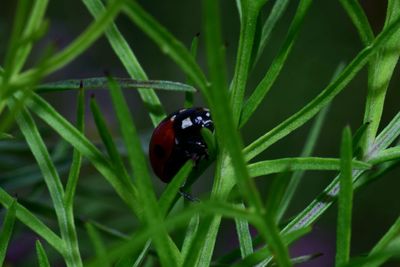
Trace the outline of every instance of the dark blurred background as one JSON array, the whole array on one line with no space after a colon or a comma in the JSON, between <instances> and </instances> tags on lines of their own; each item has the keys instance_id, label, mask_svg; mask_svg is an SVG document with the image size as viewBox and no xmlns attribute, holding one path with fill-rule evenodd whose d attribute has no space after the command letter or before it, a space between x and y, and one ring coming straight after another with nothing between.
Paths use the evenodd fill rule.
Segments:
<instances>
[{"instance_id":1,"label":"dark blurred background","mask_svg":"<svg viewBox=\"0 0 400 267\"><path fill-rule=\"evenodd\" d=\"M272 89L254 115L242 131L244 142L248 144L302 107L322 90L329 82L337 66L342 62L349 63L363 46L353 25L338 1L314 1L287 62ZM369 251L399 215L399 201L396 195L400 187L399 170L395 169L381 179L359 190L354 197L352 244L352 256L360 255ZM341 132L346 125L350 125L353 133L362 123L367 84L367 73L365 67L341 94L334 99L314 152L315 156L338 157ZM155 17L180 40L189 47L193 37L200 32L200 44L198 59L201 66L205 66L204 46L201 34L201 1L154 0L140 2L147 11ZM118 200L105 182L94 173L92 167L86 166L78 190L78 214L90 218L102 219L108 224L127 231L126 216L119 216L125 209L122 203ZM65 47L84 30L92 18L81 1L51 1L47 14L50 24L48 34L35 47L35 52L29 61L29 66L33 65L48 44L55 44L58 49ZM117 24L131 46L150 79L186 82L181 70L122 14L117 20ZM101 38L87 51L68 66L48 77L48 81L85 78L102 76L105 70L109 71L115 76L128 77L126 72L105 38ZM321 258L300 266L333 266L335 248L336 204L321 217L314 227L312 233L293 246L293 256L318 252L325 253ZM261 59L250 76L247 94L251 92L265 73L284 40L298 1L293 1L275 28ZM285 218L294 216L313 200L333 178L335 174L326 172L307 172ZM234 1L222 0L221 5L224 37L227 47L227 65L230 78L234 68L239 28L238 17ZM271 147L255 160L297 156L301 153L311 122ZM125 92L146 147L153 128L137 93L133 90ZM2 0L0 4L0 58L3 59L15 9L15 1ZM399 110L399 72L396 68L387 96L382 122L384 127ZM386 1L360 1L376 34L380 32L385 19ZM72 92L46 94L53 105L70 120L74 122L76 94ZM215 255L222 255L235 244L234 223L224 220ZM117 139L119 135L108 93L96 90L95 95ZM182 107L184 98L183 94L160 92L159 96L168 113ZM212 185L211 172L195 185L195 194L207 195ZM86 134L93 140L100 140L88 110L86 120ZM267 191L270 176L256 179L263 193ZM274 1L269 1L265 7L262 16L267 17ZM104 198L96 198L97 203L87 203L94 199L89 194L105 194ZM164 185L155 178L154 182L159 192L163 191ZM49 139L55 147L59 139L49 132ZM32 238L22 234L13 242L19 247L21 243L18 238ZM196 95L196 105L203 105L201 97ZM384 266L399 266L394 261ZM28 199L31 190L25 190ZM21 266L18 260L9 260ZM95 210L102 204L102 211Z\"/></svg>"}]
</instances>

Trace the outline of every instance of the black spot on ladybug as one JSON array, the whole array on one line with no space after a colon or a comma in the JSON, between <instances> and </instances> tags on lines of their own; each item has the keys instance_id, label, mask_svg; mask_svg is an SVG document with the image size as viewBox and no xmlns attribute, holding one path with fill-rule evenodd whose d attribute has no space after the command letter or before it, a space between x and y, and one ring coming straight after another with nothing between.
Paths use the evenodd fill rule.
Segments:
<instances>
[{"instance_id":1,"label":"black spot on ladybug","mask_svg":"<svg viewBox=\"0 0 400 267\"><path fill-rule=\"evenodd\" d=\"M176 174L186 161L190 159L194 161L195 167L202 160L208 158L208 148L201 134L201 129L206 128L213 132L214 126L209 110L201 107L195 107L197 108L181 109L171 114L166 118L157 126L152 135L149 147L149 154L152 168L157 176L164 182L169 182Z\"/></svg>"},{"instance_id":2,"label":"black spot on ladybug","mask_svg":"<svg viewBox=\"0 0 400 267\"><path fill-rule=\"evenodd\" d=\"M159 158L161 158L165 157L166 154L162 146L158 144L156 144L154 148L155 155Z\"/></svg>"}]
</instances>

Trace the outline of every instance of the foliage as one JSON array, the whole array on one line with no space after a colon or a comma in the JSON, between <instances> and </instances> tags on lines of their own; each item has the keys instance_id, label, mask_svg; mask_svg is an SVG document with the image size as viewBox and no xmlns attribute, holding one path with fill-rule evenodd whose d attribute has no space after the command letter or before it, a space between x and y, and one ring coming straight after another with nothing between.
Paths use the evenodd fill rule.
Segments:
<instances>
[{"instance_id":1,"label":"foliage","mask_svg":"<svg viewBox=\"0 0 400 267\"><path fill-rule=\"evenodd\" d=\"M294 114L249 144L243 142L239 130L246 128L280 74L301 32L302 25L312 4L311 0L299 1L283 44L270 66L253 90L249 78L271 37L271 33L286 10L289 1L276 1L266 20L261 15L267 0L236 0L240 23L239 41L232 80L229 80L221 27L223 15L218 0L202 0L203 36L195 36L190 50L136 1L111 0L105 5L99 0L81 0L94 19L84 31L59 52L52 49L34 65L27 67L27 59L34 51L35 44L46 35L49 23L45 18L49 0L19 0L17 6L5 57L0 69L0 144L8 149L4 159L16 157L4 171L0 192L0 203L7 210L0 235L1 261L5 260L7 248L17 222L31 229L37 236L36 249L39 266L50 266L52 261L62 259L67 266L139 266L143 263L166 266L251 266L291 266L297 263L313 260L319 253L290 258L289 246L310 232L312 226L338 198L336 266L378 265L400 254L398 219L378 243L362 257L351 258L351 227L354 189L380 178L400 161L400 148L396 142L400 134L400 112L379 132L386 93L400 54L400 0L388 0L385 26L375 37L364 11L357 0L340 0L341 4L354 25L365 47L345 66L340 65L329 84ZM187 162L159 197L156 192L143 147L143 142L135 123L139 119L130 110L122 89L137 89L154 127L165 117L164 107L157 95L157 90L166 90L185 95L185 106L193 105L193 93L198 90L210 109L216 128L214 137L207 131L203 133L211 152L209 161L199 167ZM344 129L339 157L334 158L312 156L330 104L364 68L368 67L368 88L362 125L352 138L349 127ZM125 17L151 39L167 57L171 58L187 77L187 84L172 81L150 80L129 44L116 25L116 17ZM43 83L53 73L64 68L84 53L103 35L131 78L116 78L106 72L105 77L65 80L49 83ZM282 220L304 174L311 170L337 171L336 177L309 205L288 221ZM116 142L105 118L105 113L93 95L90 101L90 110L101 141L100 145L85 135L85 90L95 89L108 88L122 142ZM276 143L315 118L301 156L259 160L260 154ZM214 160L214 183L210 195L197 202L180 204L179 188L187 178L186 191L192 184ZM213 257L222 217L234 221L240 247L217 259ZM76 124L72 124L44 98L44 93L50 94L78 90ZM253 177L275 174L267 197L263 196ZM95 184L86 189L82 186L91 166L96 170L95 181L103 177L107 184ZM199 42L204 42L207 76L196 60ZM116 219L112 228L96 218L101 212L110 212ZM33 186L32 196L16 200L12 196L14 191ZM92 209L87 218L81 218L76 212L78 203ZM52 138L49 129L57 133L61 139L55 146L46 141ZM33 155L35 162L26 163L25 155ZM119 217L125 218L123 225L117 226ZM48 205L38 200L47 199ZM254 228L258 235L251 235Z\"/></svg>"}]
</instances>

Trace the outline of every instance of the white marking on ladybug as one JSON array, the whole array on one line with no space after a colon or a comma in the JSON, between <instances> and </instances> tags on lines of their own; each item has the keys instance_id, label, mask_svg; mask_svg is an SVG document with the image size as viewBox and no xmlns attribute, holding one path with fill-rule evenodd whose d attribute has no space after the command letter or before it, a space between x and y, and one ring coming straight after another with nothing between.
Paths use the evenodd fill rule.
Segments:
<instances>
[{"instance_id":1,"label":"white marking on ladybug","mask_svg":"<svg viewBox=\"0 0 400 267\"><path fill-rule=\"evenodd\" d=\"M195 119L195 123L198 124L200 124L202 122L203 118L201 116L197 116Z\"/></svg>"},{"instance_id":2,"label":"white marking on ladybug","mask_svg":"<svg viewBox=\"0 0 400 267\"><path fill-rule=\"evenodd\" d=\"M208 117L210 117L210 113L208 111L205 115Z\"/></svg>"},{"instance_id":3,"label":"white marking on ladybug","mask_svg":"<svg viewBox=\"0 0 400 267\"><path fill-rule=\"evenodd\" d=\"M192 121L191 120L189 116L188 118L187 118L183 120L182 119L181 129L185 129L193 125Z\"/></svg>"},{"instance_id":4,"label":"white marking on ladybug","mask_svg":"<svg viewBox=\"0 0 400 267\"><path fill-rule=\"evenodd\" d=\"M175 120L176 116L177 115L173 115L170 119L170 121L174 122L173 121Z\"/></svg>"}]
</instances>

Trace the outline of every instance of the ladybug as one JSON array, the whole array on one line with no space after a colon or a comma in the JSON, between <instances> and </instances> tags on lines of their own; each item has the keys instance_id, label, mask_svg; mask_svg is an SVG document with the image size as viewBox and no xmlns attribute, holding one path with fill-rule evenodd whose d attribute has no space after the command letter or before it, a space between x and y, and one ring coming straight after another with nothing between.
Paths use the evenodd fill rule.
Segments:
<instances>
[{"instance_id":1,"label":"ladybug","mask_svg":"<svg viewBox=\"0 0 400 267\"><path fill-rule=\"evenodd\" d=\"M155 173L162 181L166 183L170 182L186 161L190 159L194 161L195 165L203 159L208 158L208 148L201 134L201 128L205 127L212 132L214 131L214 125L209 110L201 107L194 107L196 108L181 109L167 116L155 129L152 135L149 147L149 154L151 165Z\"/></svg>"}]
</instances>

